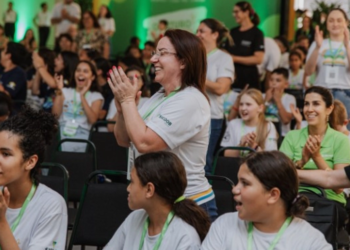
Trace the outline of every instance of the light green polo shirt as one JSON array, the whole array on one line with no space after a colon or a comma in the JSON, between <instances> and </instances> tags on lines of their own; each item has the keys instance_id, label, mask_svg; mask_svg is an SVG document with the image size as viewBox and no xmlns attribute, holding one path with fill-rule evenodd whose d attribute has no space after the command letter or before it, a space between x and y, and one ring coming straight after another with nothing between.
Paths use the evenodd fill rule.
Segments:
<instances>
[{"instance_id":1,"label":"light green polo shirt","mask_svg":"<svg viewBox=\"0 0 350 250\"><path fill-rule=\"evenodd\" d=\"M350 164L350 144L349 140L347 136L333 129L328 126L326 133L321 143L320 153L323 158L326 162L328 166L332 169L334 168L334 164ZM302 129L290 131L285 137L281 146L280 151L286 154L292 161L296 161L302 159L302 150L306 143L308 136L308 126ZM336 194L332 189L326 189L325 191L328 199L337 201L344 204L347 203L343 194ZM312 158L305 164L304 169L307 170L311 170L318 169Z\"/></svg>"}]
</instances>

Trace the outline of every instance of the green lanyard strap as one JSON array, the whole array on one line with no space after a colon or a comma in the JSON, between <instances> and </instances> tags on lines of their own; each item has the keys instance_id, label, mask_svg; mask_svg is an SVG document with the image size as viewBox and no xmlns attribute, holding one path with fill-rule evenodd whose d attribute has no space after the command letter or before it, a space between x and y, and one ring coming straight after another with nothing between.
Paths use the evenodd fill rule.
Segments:
<instances>
[{"instance_id":1,"label":"green lanyard strap","mask_svg":"<svg viewBox=\"0 0 350 250\"><path fill-rule=\"evenodd\" d=\"M174 216L174 212L172 211L171 210L167 217L166 221L163 227L160 235L153 249L154 250L158 250L161 243L166 232L168 228L170 223L172 220ZM140 250L142 250L143 249L144 241L146 234L148 230L149 222L149 218L147 218L144 224L144 226L140 242L139 249Z\"/></svg>"},{"instance_id":2,"label":"green lanyard strap","mask_svg":"<svg viewBox=\"0 0 350 250\"><path fill-rule=\"evenodd\" d=\"M81 102L79 103L77 103L76 98L76 91L74 88L74 92L73 107L73 114L74 120L76 119L79 109L81 106ZM90 91L89 91L85 94L85 98L89 95Z\"/></svg>"},{"instance_id":3,"label":"green lanyard strap","mask_svg":"<svg viewBox=\"0 0 350 250\"><path fill-rule=\"evenodd\" d=\"M33 183L30 191L27 197L26 198L25 202L23 204L18 216L17 217L15 221L11 227L11 231L14 232L18 226L28 205L32 198L33 198L35 191L36 187L34 183Z\"/></svg>"},{"instance_id":4,"label":"green lanyard strap","mask_svg":"<svg viewBox=\"0 0 350 250\"><path fill-rule=\"evenodd\" d=\"M176 91L180 88L177 88L173 91L167 96L163 99L159 100L159 102L154 103L154 105L150 107L142 117L143 120L146 120L152 113L155 109L168 99L175 95L178 92Z\"/></svg>"},{"instance_id":5,"label":"green lanyard strap","mask_svg":"<svg viewBox=\"0 0 350 250\"><path fill-rule=\"evenodd\" d=\"M333 52L331 44L331 40L329 38L328 42L329 40L329 47L332 55L330 56L332 59L332 66L334 66L334 62L336 57L342 48L343 46L343 45L342 43L338 49L337 49L335 54L333 56Z\"/></svg>"},{"instance_id":6,"label":"green lanyard strap","mask_svg":"<svg viewBox=\"0 0 350 250\"><path fill-rule=\"evenodd\" d=\"M269 250L273 250L278 242L282 236L284 232L291 222L292 218L293 217L288 217L285 221L281 228L280 229L276 236L272 242L272 243L268 249ZM250 222L248 224L248 250L252 250L253 234L253 224L254 223Z\"/></svg>"}]
</instances>

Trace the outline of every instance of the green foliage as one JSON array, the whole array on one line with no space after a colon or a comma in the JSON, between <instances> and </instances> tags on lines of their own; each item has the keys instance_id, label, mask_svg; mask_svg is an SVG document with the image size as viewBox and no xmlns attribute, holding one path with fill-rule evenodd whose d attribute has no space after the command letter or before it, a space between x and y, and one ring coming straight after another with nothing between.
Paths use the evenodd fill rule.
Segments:
<instances>
[{"instance_id":1,"label":"green foliage","mask_svg":"<svg viewBox=\"0 0 350 250\"><path fill-rule=\"evenodd\" d=\"M321 31L322 30L324 34L327 34L326 23L326 22L321 23L321 19L322 15L323 15L327 16L331 9L338 8L342 7L338 4L333 3L329 4L325 2L327 1L316 1L316 2L318 5L317 9L313 11L312 24L314 28L317 25L319 25Z\"/></svg>"},{"instance_id":2,"label":"green foliage","mask_svg":"<svg viewBox=\"0 0 350 250\"><path fill-rule=\"evenodd\" d=\"M86 11L91 11L92 9L92 0L75 0L75 2L79 4L81 8L82 13Z\"/></svg>"}]
</instances>

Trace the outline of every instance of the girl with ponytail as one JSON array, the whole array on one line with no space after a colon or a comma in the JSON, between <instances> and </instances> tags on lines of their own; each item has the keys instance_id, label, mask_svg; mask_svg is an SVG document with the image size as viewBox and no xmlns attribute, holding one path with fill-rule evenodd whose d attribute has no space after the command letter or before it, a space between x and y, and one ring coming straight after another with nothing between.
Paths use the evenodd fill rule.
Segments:
<instances>
[{"instance_id":1,"label":"girl with ponytail","mask_svg":"<svg viewBox=\"0 0 350 250\"><path fill-rule=\"evenodd\" d=\"M223 41L227 40L233 45L233 41L228 30L222 23L215 19L208 18L201 21L197 31L197 37L199 37L203 43L206 50L207 58L207 70L205 86L211 105L211 129L208 149L206 157L206 163L205 170L207 173L211 173L211 168L213 161L214 151L221 134L224 115L224 111L223 104L224 100L223 95L229 90L234 78L234 67L230 55L224 52L218 48Z\"/></svg>"},{"instance_id":2,"label":"girl with ponytail","mask_svg":"<svg viewBox=\"0 0 350 250\"><path fill-rule=\"evenodd\" d=\"M161 151L160 152L150 153L139 156L135 161L131 173L131 181L127 189L129 193L128 202L130 209L135 210L126 219L116 232L104 250L115 250L113 249L126 250L151 249L165 250L188 249L199 250L201 242L205 237L209 229L210 221L206 212L193 201L183 196L187 183L185 168L180 160L174 153Z\"/></svg>"},{"instance_id":3,"label":"girl with ponytail","mask_svg":"<svg viewBox=\"0 0 350 250\"><path fill-rule=\"evenodd\" d=\"M50 144L52 138L58 127L57 120L53 115L43 111L38 112L33 110L26 106L21 112L0 124L0 241L0 249L5 250L21 250L47 249L64 250L65 246L67 227L67 206L62 196L39 182L38 175L40 165L43 161L45 153L45 147Z\"/></svg>"},{"instance_id":4,"label":"girl with ponytail","mask_svg":"<svg viewBox=\"0 0 350 250\"><path fill-rule=\"evenodd\" d=\"M259 18L249 2L243 1L236 3L233 9L233 15L236 21L239 26L230 30L230 35L234 40L234 44L233 46L226 42L222 47L230 53L236 70L236 78L233 87L236 88L243 89L247 83L250 87L260 89L259 76L257 65L261 64L263 62L264 54L264 37L262 31L256 27L259 23Z\"/></svg>"},{"instance_id":5,"label":"girl with ponytail","mask_svg":"<svg viewBox=\"0 0 350 250\"><path fill-rule=\"evenodd\" d=\"M256 89L248 89L241 94L239 101L239 106L238 111L240 115L241 119L234 119L229 122L227 126L226 131L221 143L221 147L230 147L234 146L243 147L249 147L258 151L262 151L277 150L277 143L278 135L275 127L273 123L265 120L264 109L264 100L261 92ZM224 154L227 156L236 157L240 155L245 155L245 152L241 152L237 150L226 150Z\"/></svg>"},{"instance_id":6,"label":"girl with ponytail","mask_svg":"<svg viewBox=\"0 0 350 250\"><path fill-rule=\"evenodd\" d=\"M277 151L259 152L249 155L243 162L238 173L238 183L232 190L237 206L236 205L237 212L233 213L228 213L220 217L213 223L207 236L202 245L202 250L223 249L227 250L242 249L250 250L255 249L267 250L268 249L283 249L290 250L294 249L323 250L331 250L332 246L326 242L325 238L322 233L301 218L309 204L307 198L302 195L298 195L298 177L292 161L282 153Z\"/></svg>"}]
</instances>

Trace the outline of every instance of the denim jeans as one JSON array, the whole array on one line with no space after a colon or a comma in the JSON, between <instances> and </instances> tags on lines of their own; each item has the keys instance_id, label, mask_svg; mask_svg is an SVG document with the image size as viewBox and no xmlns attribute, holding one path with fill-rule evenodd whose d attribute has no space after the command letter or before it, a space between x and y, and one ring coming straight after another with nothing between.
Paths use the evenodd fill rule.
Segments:
<instances>
[{"instance_id":1,"label":"denim jeans","mask_svg":"<svg viewBox=\"0 0 350 250\"><path fill-rule=\"evenodd\" d=\"M331 89L331 91L333 95L334 99L336 99L342 102L346 108L347 112L348 120L350 117L350 89ZM350 125L348 122L347 128L348 130L350 129Z\"/></svg>"},{"instance_id":2,"label":"denim jeans","mask_svg":"<svg viewBox=\"0 0 350 250\"><path fill-rule=\"evenodd\" d=\"M208 174L211 174L214 155L214 152L219 138L221 133L223 121L223 119L211 119L211 123L210 136L208 148L206 158L205 172Z\"/></svg>"},{"instance_id":3,"label":"denim jeans","mask_svg":"<svg viewBox=\"0 0 350 250\"><path fill-rule=\"evenodd\" d=\"M204 209L208 214L212 223L213 222L217 219L218 216L216 202L215 198L205 203L200 205L200 207Z\"/></svg>"}]
</instances>

